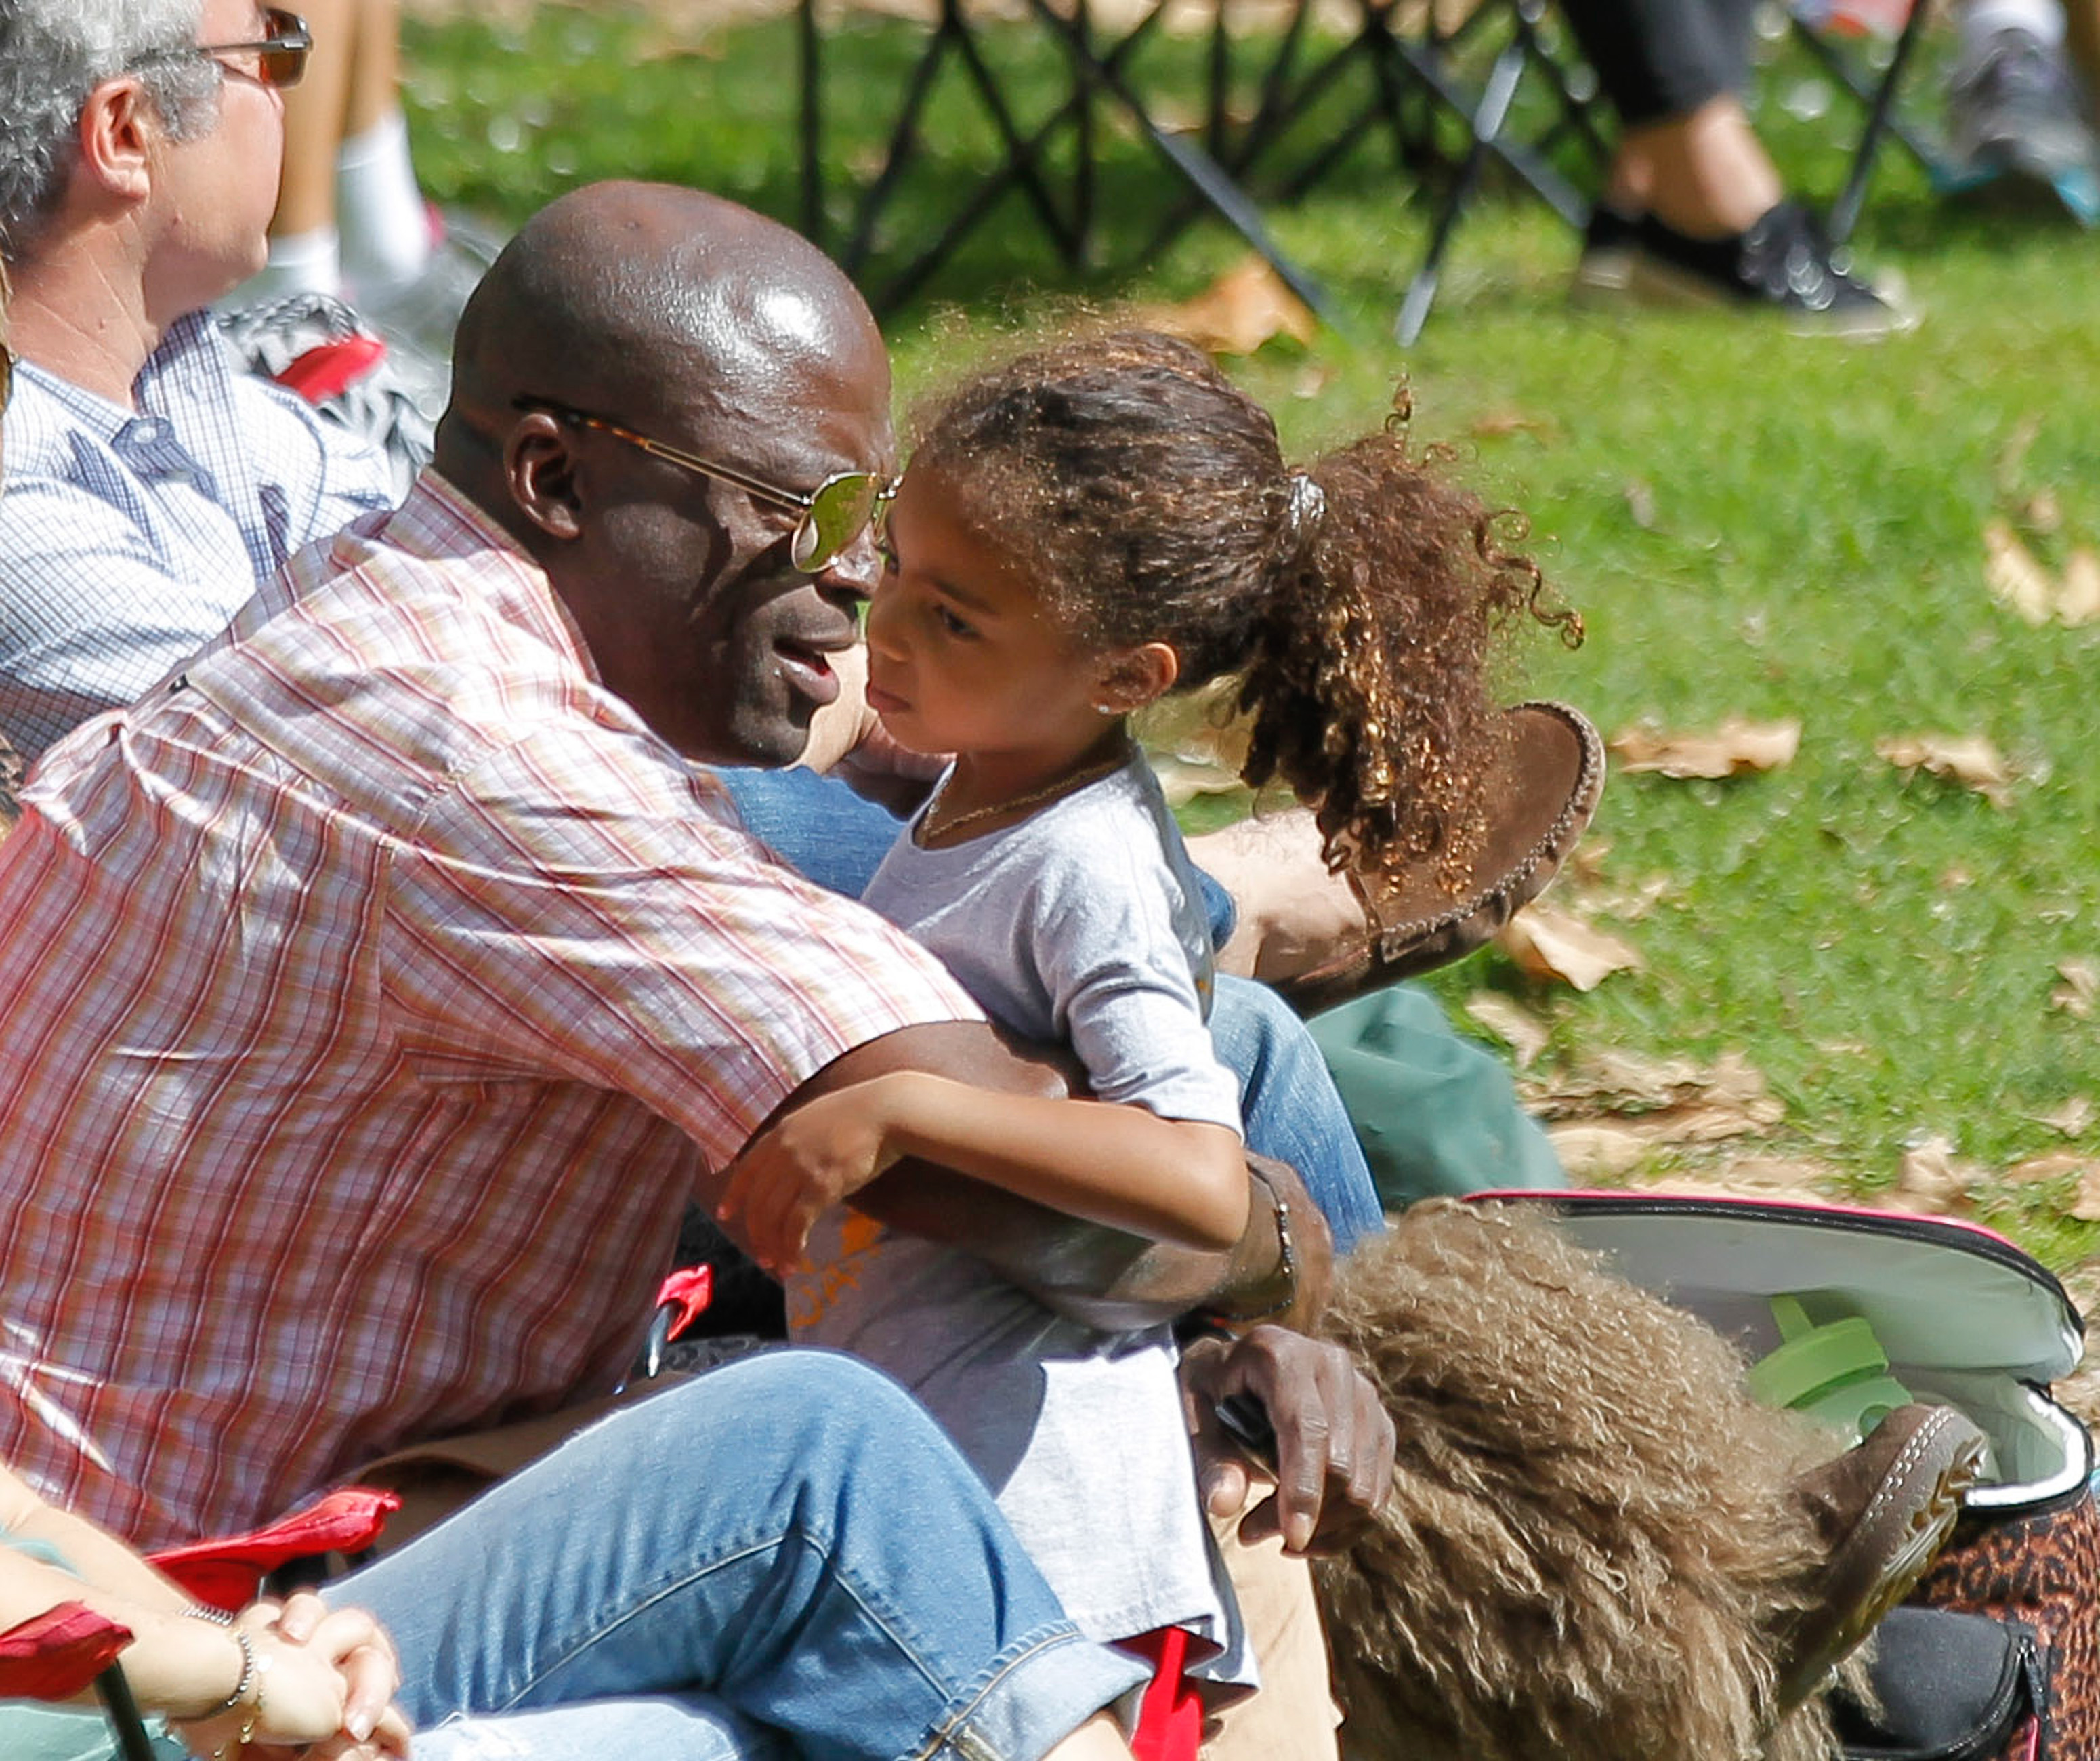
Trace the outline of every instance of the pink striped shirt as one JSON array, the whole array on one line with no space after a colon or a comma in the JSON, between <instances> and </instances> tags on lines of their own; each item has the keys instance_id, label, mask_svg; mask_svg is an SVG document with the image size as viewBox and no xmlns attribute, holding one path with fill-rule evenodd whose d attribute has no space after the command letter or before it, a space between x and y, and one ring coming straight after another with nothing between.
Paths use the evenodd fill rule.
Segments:
<instances>
[{"instance_id":1,"label":"pink striped shirt","mask_svg":"<svg viewBox=\"0 0 2100 1761\"><path fill-rule=\"evenodd\" d=\"M75 731L38 766L0 869L0 1453L43 1490L146 1544L249 1524L399 1443L540 1412L609 1388L631 1354L684 1202L797 1084L846 1050L908 1024L977 1018L976 1008L927 954L862 908L801 881L739 828L723 794L598 684L580 636L540 571L443 483L427 475L398 514L369 518L295 558L172 686Z\"/></svg>"}]
</instances>

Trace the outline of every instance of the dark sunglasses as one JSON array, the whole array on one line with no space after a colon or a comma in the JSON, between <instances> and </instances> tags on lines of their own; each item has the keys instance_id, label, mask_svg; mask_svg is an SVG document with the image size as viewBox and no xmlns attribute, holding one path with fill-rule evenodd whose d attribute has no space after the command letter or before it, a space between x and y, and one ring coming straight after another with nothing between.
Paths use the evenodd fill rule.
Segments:
<instances>
[{"instance_id":1,"label":"dark sunglasses","mask_svg":"<svg viewBox=\"0 0 2100 1761\"><path fill-rule=\"evenodd\" d=\"M0 342L0 415L4 415L11 397L14 364L14 357L4 342Z\"/></svg>"},{"instance_id":2,"label":"dark sunglasses","mask_svg":"<svg viewBox=\"0 0 2100 1761\"><path fill-rule=\"evenodd\" d=\"M254 55L258 59L253 77L263 85L281 90L296 86L302 77L314 41L303 18L287 9L271 7L262 9L267 34L261 41L197 46L193 52L197 55L223 63L226 57ZM236 68L230 70L246 75L247 68Z\"/></svg>"},{"instance_id":3,"label":"dark sunglasses","mask_svg":"<svg viewBox=\"0 0 2100 1761\"><path fill-rule=\"evenodd\" d=\"M797 570L812 574L825 567L872 526L879 537L898 481L865 470L836 473L806 495L781 488L739 470L717 464L645 435L614 421L545 398L521 396L514 399L514 408L549 413L561 420L601 430L655 457L704 477L739 489L759 501L800 516L791 536L790 560Z\"/></svg>"}]
</instances>

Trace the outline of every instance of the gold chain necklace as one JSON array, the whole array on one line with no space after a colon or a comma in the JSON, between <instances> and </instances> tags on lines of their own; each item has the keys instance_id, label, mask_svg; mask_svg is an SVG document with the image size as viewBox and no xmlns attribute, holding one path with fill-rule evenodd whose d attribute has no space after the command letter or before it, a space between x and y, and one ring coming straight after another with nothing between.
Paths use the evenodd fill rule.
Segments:
<instances>
[{"instance_id":1,"label":"gold chain necklace","mask_svg":"<svg viewBox=\"0 0 2100 1761\"><path fill-rule=\"evenodd\" d=\"M1077 791L1112 774L1128 762L1131 749L1125 742L1111 757L1032 792L960 814L937 827L934 821L946 796L948 778L945 778L921 818L919 832L921 847L931 847L935 838L947 839L963 828L1005 814L1043 804Z\"/></svg>"}]
</instances>

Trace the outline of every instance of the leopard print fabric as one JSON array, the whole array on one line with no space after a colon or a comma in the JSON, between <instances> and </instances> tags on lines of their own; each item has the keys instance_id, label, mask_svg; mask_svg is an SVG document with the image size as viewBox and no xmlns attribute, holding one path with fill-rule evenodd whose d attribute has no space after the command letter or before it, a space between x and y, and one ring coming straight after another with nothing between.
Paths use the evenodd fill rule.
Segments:
<instances>
[{"instance_id":1,"label":"leopard print fabric","mask_svg":"<svg viewBox=\"0 0 2100 1761\"><path fill-rule=\"evenodd\" d=\"M2068 1507L2006 1520L1965 1522L1911 1600L1931 1605L2018 1619L2036 1630L2041 1650L2046 1698L2038 1761L2093 1761L2100 1755L2100 1510L2089 1490ZM2004 1761L2025 1761L2028 1734L2023 1731L2005 1752Z\"/></svg>"}]
</instances>

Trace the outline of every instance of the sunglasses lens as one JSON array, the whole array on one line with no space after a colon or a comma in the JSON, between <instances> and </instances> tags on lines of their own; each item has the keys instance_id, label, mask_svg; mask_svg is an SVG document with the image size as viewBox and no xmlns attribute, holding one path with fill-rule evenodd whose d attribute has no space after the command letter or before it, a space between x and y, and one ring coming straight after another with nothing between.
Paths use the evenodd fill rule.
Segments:
<instances>
[{"instance_id":1,"label":"sunglasses lens","mask_svg":"<svg viewBox=\"0 0 2100 1761\"><path fill-rule=\"evenodd\" d=\"M850 473L835 477L819 488L793 536L791 554L795 567L808 572L820 569L834 559L866 530L876 508L880 485L872 473Z\"/></svg>"},{"instance_id":2,"label":"sunglasses lens","mask_svg":"<svg viewBox=\"0 0 2100 1761\"><path fill-rule=\"evenodd\" d=\"M270 47L265 48L259 59L259 75L265 82L280 90L297 85L303 76L311 42L303 19L288 11L268 8L265 13Z\"/></svg>"}]
</instances>

